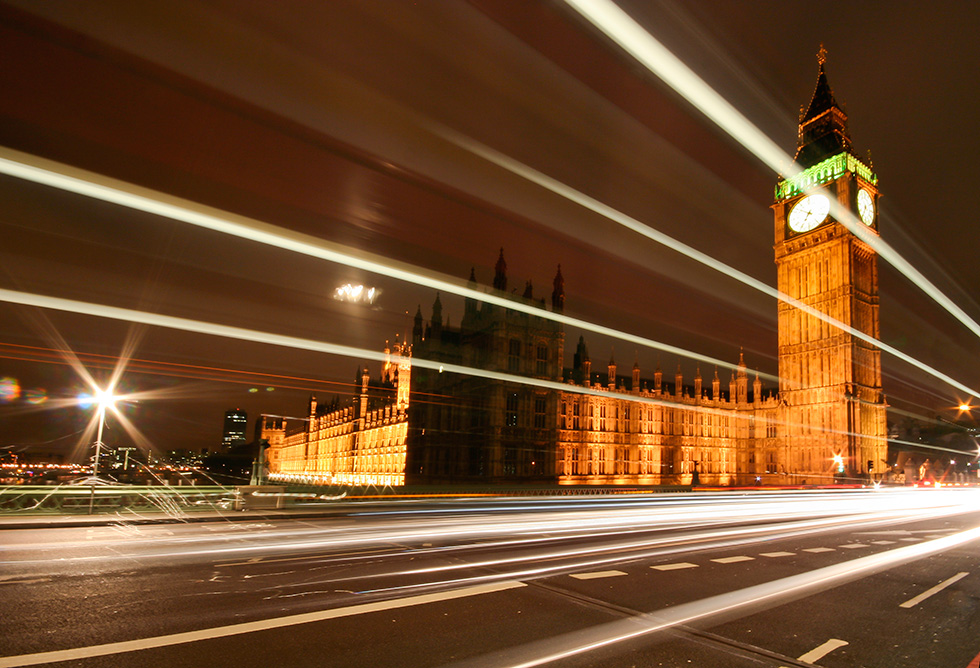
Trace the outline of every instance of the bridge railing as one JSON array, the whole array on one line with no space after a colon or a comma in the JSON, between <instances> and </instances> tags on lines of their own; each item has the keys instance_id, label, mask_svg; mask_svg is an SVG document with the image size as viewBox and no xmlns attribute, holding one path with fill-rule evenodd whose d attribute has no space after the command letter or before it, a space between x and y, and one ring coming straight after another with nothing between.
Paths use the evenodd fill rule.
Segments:
<instances>
[{"instance_id":1,"label":"bridge railing","mask_svg":"<svg viewBox=\"0 0 980 668\"><path fill-rule=\"evenodd\" d=\"M163 486L97 485L67 485L55 486L14 485L0 488L0 514L24 514L31 513L72 514L117 512L121 510L178 513L230 508L234 505L235 487L211 486L177 487Z\"/></svg>"}]
</instances>

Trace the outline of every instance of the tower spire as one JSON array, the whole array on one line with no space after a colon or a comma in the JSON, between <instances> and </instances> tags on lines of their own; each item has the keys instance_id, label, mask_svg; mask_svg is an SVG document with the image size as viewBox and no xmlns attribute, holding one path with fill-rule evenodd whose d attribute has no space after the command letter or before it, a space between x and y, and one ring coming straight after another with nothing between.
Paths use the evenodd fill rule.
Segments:
<instances>
[{"instance_id":1,"label":"tower spire","mask_svg":"<svg viewBox=\"0 0 980 668\"><path fill-rule=\"evenodd\" d=\"M507 288L507 283L506 272L507 266L504 259L503 248L501 247L498 259L495 266L495 276L493 282L493 288L500 291L505 292Z\"/></svg>"},{"instance_id":2,"label":"tower spire","mask_svg":"<svg viewBox=\"0 0 980 668\"><path fill-rule=\"evenodd\" d=\"M825 69L827 52L822 44L817 54L818 66L817 81L808 106L801 113L799 126L798 149L794 160L803 168L814 165L827 158L842 152L852 152L851 141L847 126L847 115L837 102L828 81Z\"/></svg>"},{"instance_id":3,"label":"tower spire","mask_svg":"<svg viewBox=\"0 0 980 668\"><path fill-rule=\"evenodd\" d=\"M553 290L551 298L553 312L559 313L563 312L564 300L565 300L564 281L561 271L561 266L560 263L553 281Z\"/></svg>"}]
</instances>

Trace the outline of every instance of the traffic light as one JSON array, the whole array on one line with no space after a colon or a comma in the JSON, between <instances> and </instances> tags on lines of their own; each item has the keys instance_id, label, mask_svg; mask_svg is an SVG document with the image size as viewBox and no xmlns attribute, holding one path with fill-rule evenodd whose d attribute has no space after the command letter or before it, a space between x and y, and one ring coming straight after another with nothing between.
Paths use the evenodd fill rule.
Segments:
<instances>
[{"instance_id":1,"label":"traffic light","mask_svg":"<svg viewBox=\"0 0 980 668\"><path fill-rule=\"evenodd\" d=\"M867 463L867 468L868 472L872 472L874 467L874 463L873 460L868 460Z\"/></svg>"}]
</instances>

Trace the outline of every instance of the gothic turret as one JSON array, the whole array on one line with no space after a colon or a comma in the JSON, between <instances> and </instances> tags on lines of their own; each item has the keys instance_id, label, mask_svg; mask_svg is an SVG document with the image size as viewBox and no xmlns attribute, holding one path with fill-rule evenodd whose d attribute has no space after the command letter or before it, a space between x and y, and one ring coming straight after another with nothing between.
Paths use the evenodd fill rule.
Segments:
<instances>
[{"instance_id":1,"label":"gothic turret","mask_svg":"<svg viewBox=\"0 0 980 668\"><path fill-rule=\"evenodd\" d=\"M694 398L699 400L702 396L702 379L699 368L698 366L695 378L695 383Z\"/></svg>"},{"instance_id":2,"label":"gothic turret","mask_svg":"<svg viewBox=\"0 0 980 668\"><path fill-rule=\"evenodd\" d=\"M679 399L683 396L683 377L680 364L679 362L675 376L675 397Z\"/></svg>"},{"instance_id":3,"label":"gothic turret","mask_svg":"<svg viewBox=\"0 0 980 668\"><path fill-rule=\"evenodd\" d=\"M739 363L737 368L736 381L736 401L741 404L747 403L747 391L748 385L746 367L744 360L744 352L740 351Z\"/></svg>"},{"instance_id":4,"label":"gothic turret","mask_svg":"<svg viewBox=\"0 0 980 668\"><path fill-rule=\"evenodd\" d=\"M588 358L588 351L583 336L580 335L573 358L572 379L575 384L582 384L584 380L584 375L583 364L584 360Z\"/></svg>"},{"instance_id":5,"label":"gothic turret","mask_svg":"<svg viewBox=\"0 0 980 668\"><path fill-rule=\"evenodd\" d=\"M495 276L493 282L493 288L502 292L506 292L507 286L506 270L507 266L504 259L503 248L501 248L498 259L495 266Z\"/></svg>"},{"instance_id":6,"label":"gothic turret","mask_svg":"<svg viewBox=\"0 0 980 668\"><path fill-rule=\"evenodd\" d=\"M607 385L610 390L614 390L616 387L616 378L617 366L613 357L611 353L611 355L607 369Z\"/></svg>"},{"instance_id":7,"label":"gothic turret","mask_svg":"<svg viewBox=\"0 0 980 668\"><path fill-rule=\"evenodd\" d=\"M368 408L369 389L370 381L370 373L367 367L360 368L360 386L359 409L358 417L359 419L359 428L363 430L367 414Z\"/></svg>"},{"instance_id":8,"label":"gothic turret","mask_svg":"<svg viewBox=\"0 0 980 668\"><path fill-rule=\"evenodd\" d=\"M553 290L551 298L553 312L559 313L563 312L565 296L564 285L564 280L561 271L560 263L553 281Z\"/></svg>"},{"instance_id":9,"label":"gothic turret","mask_svg":"<svg viewBox=\"0 0 980 668\"><path fill-rule=\"evenodd\" d=\"M413 325L412 338L413 344L419 344L423 338L423 319L420 304L417 309L417 312L414 317Z\"/></svg>"},{"instance_id":10,"label":"gothic turret","mask_svg":"<svg viewBox=\"0 0 980 668\"><path fill-rule=\"evenodd\" d=\"M716 401L720 400L720 380L718 375L717 366L714 371L714 375L712 383L712 399Z\"/></svg>"},{"instance_id":11,"label":"gothic turret","mask_svg":"<svg viewBox=\"0 0 980 668\"><path fill-rule=\"evenodd\" d=\"M439 293L437 292L432 309L432 316L430 321L431 327L431 335L435 341L439 341L441 335L443 323L442 320L442 307Z\"/></svg>"},{"instance_id":12,"label":"gothic turret","mask_svg":"<svg viewBox=\"0 0 980 668\"><path fill-rule=\"evenodd\" d=\"M466 297L464 301L464 319L475 316L478 309L477 300L471 297ZM467 282L467 288L474 291L478 289L478 286L475 275L475 268L471 268L471 273Z\"/></svg>"}]
</instances>

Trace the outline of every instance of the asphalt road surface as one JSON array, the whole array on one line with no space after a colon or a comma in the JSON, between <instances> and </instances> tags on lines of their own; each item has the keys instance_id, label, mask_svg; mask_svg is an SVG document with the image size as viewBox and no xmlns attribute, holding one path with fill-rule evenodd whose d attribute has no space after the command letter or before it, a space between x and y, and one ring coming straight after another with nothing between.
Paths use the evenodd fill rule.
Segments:
<instances>
[{"instance_id":1,"label":"asphalt road surface","mask_svg":"<svg viewBox=\"0 0 980 668\"><path fill-rule=\"evenodd\" d=\"M339 504L310 519L140 526L122 523L86 528L0 530L0 668L7 666L428 666L490 667L549 666L780 667L800 666L910 668L975 666L980 650L980 497L977 490L874 491L717 494Z\"/></svg>"}]
</instances>

